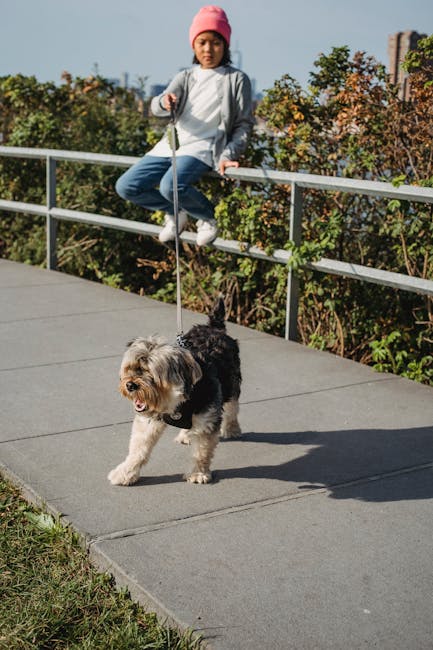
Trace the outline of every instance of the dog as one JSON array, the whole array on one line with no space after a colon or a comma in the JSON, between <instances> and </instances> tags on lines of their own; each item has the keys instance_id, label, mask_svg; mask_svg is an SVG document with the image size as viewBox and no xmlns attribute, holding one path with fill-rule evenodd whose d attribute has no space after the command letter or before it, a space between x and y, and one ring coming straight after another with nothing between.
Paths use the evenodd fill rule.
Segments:
<instances>
[{"instance_id":1,"label":"dog","mask_svg":"<svg viewBox=\"0 0 433 650\"><path fill-rule=\"evenodd\" d=\"M194 325L176 344L171 344L159 337L137 338L129 343L121 364L119 389L122 395L132 401L135 411L128 454L125 460L109 473L108 480L114 485L131 485L139 480L141 467L146 464L156 443L169 424L181 428L176 442L192 445L193 469L183 478L192 483L205 484L212 481L210 466L219 438L237 438L242 434L238 420L241 373L239 347L238 342L226 333L224 300L220 296L208 317L208 325Z\"/></svg>"}]
</instances>

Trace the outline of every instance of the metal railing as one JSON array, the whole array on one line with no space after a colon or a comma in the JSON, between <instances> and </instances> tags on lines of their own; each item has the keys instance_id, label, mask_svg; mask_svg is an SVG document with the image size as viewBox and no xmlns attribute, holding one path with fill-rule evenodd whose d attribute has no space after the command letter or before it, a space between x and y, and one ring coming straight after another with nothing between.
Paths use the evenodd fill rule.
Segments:
<instances>
[{"instance_id":1,"label":"metal railing","mask_svg":"<svg viewBox=\"0 0 433 650\"><path fill-rule=\"evenodd\" d=\"M60 208L56 207L56 164L60 161L129 167L140 159L136 157L45 149L0 146L0 156L46 160L46 205L40 205L0 199L0 210L45 216L47 223L47 269L55 269L57 264L56 247L57 224L60 219L152 236L157 236L162 228L153 224ZM423 203L433 203L433 189L404 185L396 187L389 183L357 180L308 174L276 171L264 169L230 168L226 173L229 178L250 182L291 185L290 204L290 238L296 245L300 245L303 196L303 189L313 189L325 191L336 191ZM426 295L433 296L433 280L429 280L322 257L319 261L305 263L305 267L328 274L332 274ZM287 265L291 255L290 251L275 249L270 255L257 247L241 242L217 238L212 244L215 248L230 253ZM285 339L296 340L299 285L297 276L289 268L287 280L286 319ZM196 240L195 232L183 232L180 239L194 244Z\"/></svg>"}]
</instances>

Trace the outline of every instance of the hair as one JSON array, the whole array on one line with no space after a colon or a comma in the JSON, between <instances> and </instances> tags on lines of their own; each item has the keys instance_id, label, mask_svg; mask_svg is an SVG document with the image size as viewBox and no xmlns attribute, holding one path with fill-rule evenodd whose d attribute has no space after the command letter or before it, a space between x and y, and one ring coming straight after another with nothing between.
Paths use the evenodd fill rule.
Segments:
<instances>
[{"instance_id":1,"label":"hair","mask_svg":"<svg viewBox=\"0 0 433 650\"><path fill-rule=\"evenodd\" d=\"M210 30L212 34L220 39L224 44L224 51L222 59L219 65L227 65L232 63L231 55L229 46L226 41L222 35L215 31ZM192 61L193 64L198 64L199 62L195 54Z\"/></svg>"}]
</instances>

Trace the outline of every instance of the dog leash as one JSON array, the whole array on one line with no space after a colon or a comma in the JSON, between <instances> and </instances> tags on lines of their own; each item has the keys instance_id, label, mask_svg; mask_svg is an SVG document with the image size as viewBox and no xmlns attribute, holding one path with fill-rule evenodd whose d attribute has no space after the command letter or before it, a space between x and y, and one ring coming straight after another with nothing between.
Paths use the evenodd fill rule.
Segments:
<instances>
[{"instance_id":1,"label":"dog leash","mask_svg":"<svg viewBox=\"0 0 433 650\"><path fill-rule=\"evenodd\" d=\"M173 201L175 224L175 242L176 264L176 293L177 315L177 333L176 340L179 345L184 346L183 333L182 313L181 294L180 261L179 226L178 190L176 159L176 133L175 122L176 118L175 103L170 99L170 141L172 152L173 197Z\"/></svg>"}]
</instances>

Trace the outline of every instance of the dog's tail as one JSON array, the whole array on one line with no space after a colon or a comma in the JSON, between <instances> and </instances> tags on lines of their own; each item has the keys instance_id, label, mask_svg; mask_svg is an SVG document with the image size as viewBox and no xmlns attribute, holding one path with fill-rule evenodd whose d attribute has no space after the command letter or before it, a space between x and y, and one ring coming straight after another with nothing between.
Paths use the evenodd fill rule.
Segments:
<instances>
[{"instance_id":1,"label":"dog's tail","mask_svg":"<svg viewBox=\"0 0 433 650\"><path fill-rule=\"evenodd\" d=\"M222 296L219 296L212 309L208 316L209 321L209 325L217 329L224 330L224 332L226 328L225 321L225 314L226 316L224 300Z\"/></svg>"}]
</instances>

